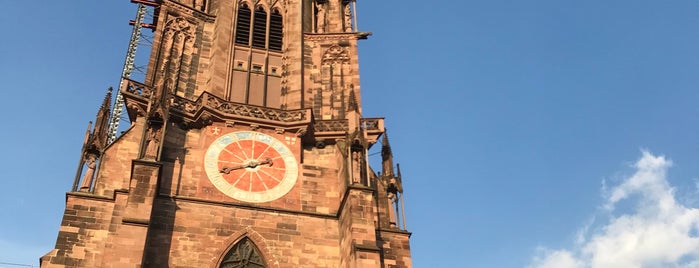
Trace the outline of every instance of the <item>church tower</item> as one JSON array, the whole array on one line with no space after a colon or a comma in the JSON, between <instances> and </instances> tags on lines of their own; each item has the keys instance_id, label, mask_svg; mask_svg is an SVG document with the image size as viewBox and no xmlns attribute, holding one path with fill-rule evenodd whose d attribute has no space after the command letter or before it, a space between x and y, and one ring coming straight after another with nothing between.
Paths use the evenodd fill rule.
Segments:
<instances>
[{"instance_id":1,"label":"church tower","mask_svg":"<svg viewBox=\"0 0 699 268\"><path fill-rule=\"evenodd\" d=\"M406 230L401 170L395 165L383 118L364 117L362 112L357 43L371 34L357 30L356 0L131 0L136 3L154 6L154 21L147 25L155 31L145 79L136 82L125 77L118 90L109 89L94 122L88 125L73 187L66 195L66 206L55 248L40 259L41 267L306 267L351 268L374 267L411 267L409 240L411 233ZM115 111L123 106L132 123L118 138L109 127L119 117L110 116L112 96L116 99ZM371 146L381 146L381 166L375 169L370 166L368 151Z\"/></svg>"}]
</instances>

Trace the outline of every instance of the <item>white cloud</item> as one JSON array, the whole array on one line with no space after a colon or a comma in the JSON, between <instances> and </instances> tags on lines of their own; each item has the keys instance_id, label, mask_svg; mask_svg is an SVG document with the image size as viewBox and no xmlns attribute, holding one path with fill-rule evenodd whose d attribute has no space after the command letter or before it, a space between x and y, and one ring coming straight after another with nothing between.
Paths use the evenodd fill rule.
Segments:
<instances>
[{"instance_id":1,"label":"white cloud","mask_svg":"<svg viewBox=\"0 0 699 268\"><path fill-rule=\"evenodd\" d=\"M656 156L644 151L642 156L634 166L636 172L622 181L619 185L609 188L609 193L604 208L610 212L610 219L590 231L590 224L586 224L578 234L576 246L570 249L553 250L544 248L538 250L529 267L534 268L604 268L645 267L649 268L662 267L699 267L699 209L690 207L677 201L674 190L667 181L666 172L672 165L671 161L662 156ZM632 202L633 207L628 211L620 211L614 207L622 201ZM603 183L605 188L610 186Z\"/></svg>"},{"instance_id":2,"label":"white cloud","mask_svg":"<svg viewBox=\"0 0 699 268\"><path fill-rule=\"evenodd\" d=\"M560 250L552 251L544 248L537 249L539 256L535 257L534 260L535 265L532 267L543 268L577 268L584 267L582 263L573 256L571 252L564 250Z\"/></svg>"}]
</instances>

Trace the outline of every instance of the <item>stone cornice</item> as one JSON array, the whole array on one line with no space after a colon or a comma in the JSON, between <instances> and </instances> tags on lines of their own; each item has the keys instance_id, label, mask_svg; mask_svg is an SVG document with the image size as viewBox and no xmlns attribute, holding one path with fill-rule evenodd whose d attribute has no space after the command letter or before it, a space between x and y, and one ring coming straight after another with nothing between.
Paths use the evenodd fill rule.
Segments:
<instances>
[{"instance_id":1,"label":"stone cornice","mask_svg":"<svg viewBox=\"0 0 699 268\"><path fill-rule=\"evenodd\" d=\"M381 249L375 245L374 245L355 244L353 246L355 251L364 251L373 252L377 252L381 251Z\"/></svg>"},{"instance_id":2,"label":"stone cornice","mask_svg":"<svg viewBox=\"0 0 699 268\"><path fill-rule=\"evenodd\" d=\"M369 32L343 32L341 33L304 33L305 40L314 41L339 40L356 39L354 40L366 39L373 33Z\"/></svg>"},{"instance_id":3,"label":"stone cornice","mask_svg":"<svg viewBox=\"0 0 699 268\"><path fill-rule=\"evenodd\" d=\"M80 192L74 191L76 192L67 192L66 195L66 200L70 197L82 198L86 199L90 199L108 202L116 200L113 198L96 195L92 193Z\"/></svg>"},{"instance_id":4,"label":"stone cornice","mask_svg":"<svg viewBox=\"0 0 699 268\"><path fill-rule=\"evenodd\" d=\"M399 229L391 228L381 228L377 230L380 232L384 232L397 234L406 235L409 237L413 234L412 233L408 231Z\"/></svg>"}]
</instances>

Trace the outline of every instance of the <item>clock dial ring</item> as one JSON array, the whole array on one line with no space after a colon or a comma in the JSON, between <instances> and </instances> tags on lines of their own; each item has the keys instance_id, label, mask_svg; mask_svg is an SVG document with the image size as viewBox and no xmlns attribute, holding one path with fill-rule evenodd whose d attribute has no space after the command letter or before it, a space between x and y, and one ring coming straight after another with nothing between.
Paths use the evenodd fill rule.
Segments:
<instances>
[{"instance_id":1,"label":"clock dial ring","mask_svg":"<svg viewBox=\"0 0 699 268\"><path fill-rule=\"evenodd\" d=\"M298 164L292 151L280 141L267 134L251 131L238 131L222 135L212 142L205 154L204 161L204 169L211 183L220 191L228 196L238 200L256 203L273 201L287 194L294 187L298 174Z\"/></svg>"}]
</instances>

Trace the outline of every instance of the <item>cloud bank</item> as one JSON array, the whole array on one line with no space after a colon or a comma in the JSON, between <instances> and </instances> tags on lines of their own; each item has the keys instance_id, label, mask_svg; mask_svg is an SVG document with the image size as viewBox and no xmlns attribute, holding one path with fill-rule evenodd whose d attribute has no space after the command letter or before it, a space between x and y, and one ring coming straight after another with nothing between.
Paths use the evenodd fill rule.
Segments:
<instances>
[{"instance_id":1,"label":"cloud bank","mask_svg":"<svg viewBox=\"0 0 699 268\"><path fill-rule=\"evenodd\" d=\"M699 267L699 210L685 205L678 201L673 189L666 179L667 170L672 166L672 162L663 156L655 156L648 152L643 152L642 156L634 165L635 173L622 181L619 185L609 188L604 208L611 215L607 221L588 231L591 226L585 226L580 232L575 246L570 249L557 249L539 248L528 268L620 268L631 267L658 268L677 267L682 268ZM632 205L626 210L617 208L621 202Z\"/></svg>"}]
</instances>

